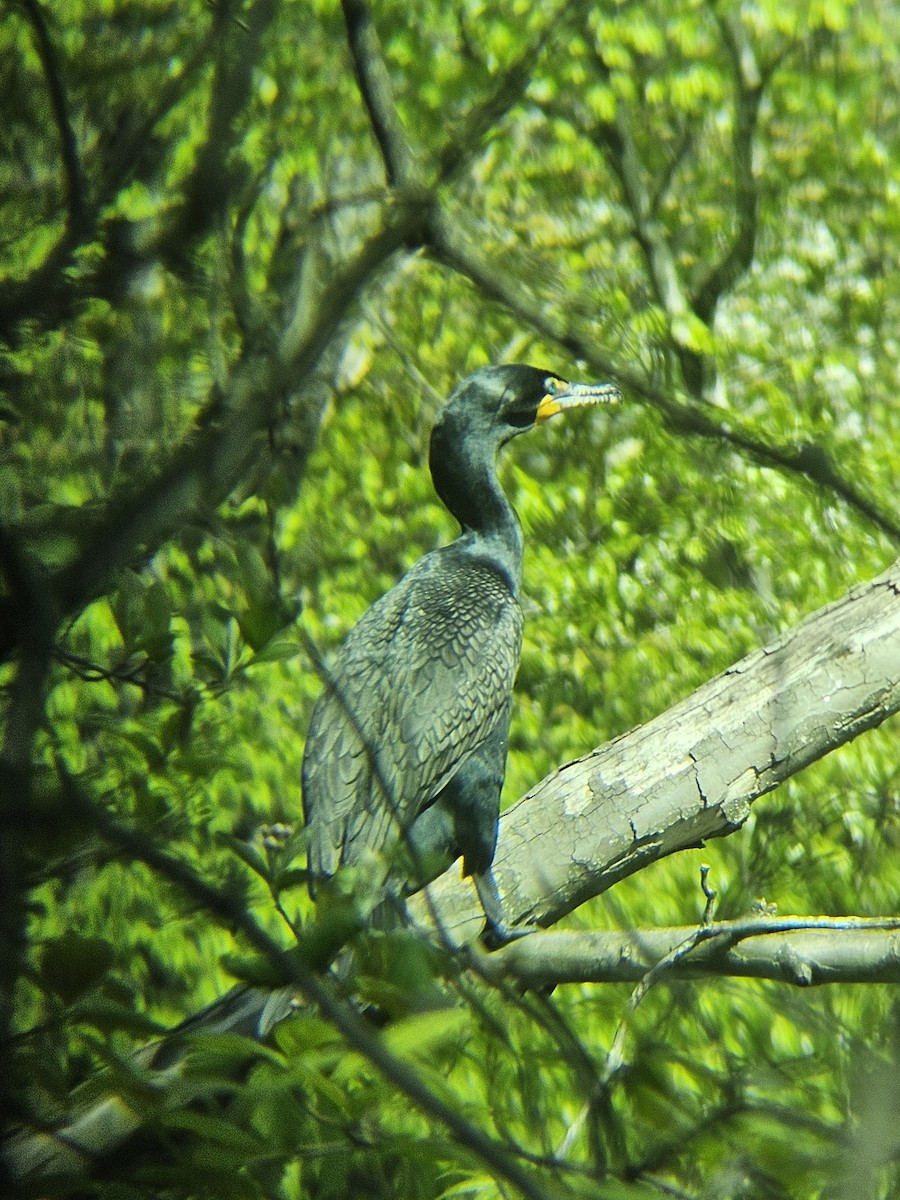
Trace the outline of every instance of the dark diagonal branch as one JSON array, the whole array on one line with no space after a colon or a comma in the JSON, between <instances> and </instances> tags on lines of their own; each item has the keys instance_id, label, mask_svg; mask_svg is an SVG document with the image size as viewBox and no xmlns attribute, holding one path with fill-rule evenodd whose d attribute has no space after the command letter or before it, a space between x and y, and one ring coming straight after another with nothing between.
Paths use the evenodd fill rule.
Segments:
<instances>
[{"instance_id":1,"label":"dark diagonal branch","mask_svg":"<svg viewBox=\"0 0 900 1200\"><path fill-rule=\"evenodd\" d=\"M460 1148L477 1159L531 1200L548 1200L548 1195L533 1173L525 1168L507 1146L491 1137L438 1094L428 1084L412 1064L394 1054L376 1030L349 1003L339 998L329 981L282 948L248 912L242 900L208 882L183 860L162 849L151 839L92 806L87 813L100 836L137 861L141 861L230 928L237 929L256 951L264 957L285 986L291 986L341 1034L348 1044L369 1061L379 1073L427 1117L445 1128Z\"/></svg>"},{"instance_id":2,"label":"dark diagonal branch","mask_svg":"<svg viewBox=\"0 0 900 1200\"><path fill-rule=\"evenodd\" d=\"M96 534L74 562L55 579L55 590L62 613L71 615L104 590L113 572L132 562L144 547L152 552L190 517L211 510L230 493L256 455L255 433L270 419L274 402L288 390L299 391L364 287L392 254L412 236L419 217L413 212L396 212L393 219L334 273L319 293L308 300L296 323L289 321L278 345L243 357L232 377L227 395L211 414L197 438L182 447L159 475L134 496L110 496Z\"/></svg>"},{"instance_id":3,"label":"dark diagonal branch","mask_svg":"<svg viewBox=\"0 0 900 1200\"><path fill-rule=\"evenodd\" d=\"M732 154L734 177L735 232L725 253L698 288L691 301L694 312L707 324L711 324L720 297L731 289L752 264L756 245L758 205L758 191L753 171L753 149L760 103L763 93L763 80L752 46L739 18L717 13L717 21L731 60L734 83L734 106L732 140Z\"/></svg>"},{"instance_id":4,"label":"dark diagonal branch","mask_svg":"<svg viewBox=\"0 0 900 1200\"><path fill-rule=\"evenodd\" d=\"M445 143L439 150L436 158L439 180L444 183L458 178L468 167L481 149L486 136L493 131L509 110L520 101L534 73L540 55L552 33L556 31L559 11L548 13L544 31L538 39L524 50L497 78L491 91L469 109L459 123L451 130Z\"/></svg>"},{"instance_id":5,"label":"dark diagonal branch","mask_svg":"<svg viewBox=\"0 0 900 1200\"><path fill-rule=\"evenodd\" d=\"M818 488L827 490L862 516L881 532L900 544L900 519L878 505L858 487L838 471L829 453L813 442L795 446L780 446L764 442L732 422L727 426L720 425L695 406L670 406L669 423L673 429L722 441L764 465L802 476Z\"/></svg>"},{"instance_id":6,"label":"dark diagonal branch","mask_svg":"<svg viewBox=\"0 0 900 1200\"><path fill-rule=\"evenodd\" d=\"M285 326L275 344L245 354L233 372L226 395L210 408L198 434L176 450L154 479L136 491L126 486L111 495L75 560L50 579L50 586L61 618L74 615L103 591L116 571L155 551L190 518L211 510L231 492L256 455L256 432L270 420L274 403L287 392L299 391L364 288L397 250L420 239L424 217L419 207L393 206L384 225L339 266L315 293L301 292L295 299L296 312L285 312ZM0 599L0 659L10 656L21 636L21 624L9 603Z\"/></svg>"},{"instance_id":7,"label":"dark diagonal branch","mask_svg":"<svg viewBox=\"0 0 900 1200\"><path fill-rule=\"evenodd\" d=\"M614 119L602 122L570 105L560 113L602 152L619 182L623 200L631 220L633 234L643 256L656 301L671 321L674 347L687 388L695 399L701 399L711 377L711 363L679 334L679 327L689 315L710 326L719 300L751 266L754 257L757 228L758 194L751 161L764 82L750 42L739 21L719 16L719 28L730 57L734 82L734 107L732 141L735 230L724 253L693 294L689 294L683 282L665 228L657 216L666 186L652 187L643 166L632 129L633 117L624 98L617 99ZM600 53L595 58L602 77L608 80L609 70ZM682 133L682 145L686 145L690 134Z\"/></svg>"},{"instance_id":8,"label":"dark diagonal branch","mask_svg":"<svg viewBox=\"0 0 900 1200\"><path fill-rule=\"evenodd\" d=\"M398 112L388 71L369 7L364 0L342 0L342 7L355 75L382 158L388 183L392 186L409 184L415 181L415 160Z\"/></svg>"},{"instance_id":9,"label":"dark diagonal branch","mask_svg":"<svg viewBox=\"0 0 900 1200\"><path fill-rule=\"evenodd\" d=\"M442 209L432 211L430 226L429 249L437 261L470 280L484 297L500 304L528 324L542 336L566 349L573 357L583 359L604 376L618 382L632 394L654 402L658 394L642 377L620 369L608 358L601 355L594 345L586 355L587 340L563 320L557 318L549 307L535 298L495 259L489 260L466 233L459 221Z\"/></svg>"},{"instance_id":10,"label":"dark diagonal branch","mask_svg":"<svg viewBox=\"0 0 900 1200\"><path fill-rule=\"evenodd\" d=\"M451 269L467 277L484 296L498 302L547 339L554 341L576 358L584 361L600 376L613 379L629 397L641 397L660 411L671 429L680 434L691 434L722 443L766 466L799 475L837 497L895 542L900 543L900 518L882 508L838 471L828 453L816 444L778 445L762 440L730 417L726 425L709 414L714 411L696 404L684 404L637 375L620 368L601 352L588 333L555 316L548 306L530 294L495 261L489 262L462 229L440 213L434 214L430 246L435 257Z\"/></svg>"},{"instance_id":11,"label":"dark diagonal branch","mask_svg":"<svg viewBox=\"0 0 900 1200\"><path fill-rule=\"evenodd\" d=\"M146 182L152 179L166 151L153 149L153 132L187 95L207 68L210 60L217 58L217 46L228 31L228 26L214 22L193 49L186 55L182 69L161 81L146 107L128 114L131 119L125 128L118 129L103 150L97 190L100 204L110 204L124 185L135 178Z\"/></svg>"},{"instance_id":12,"label":"dark diagonal branch","mask_svg":"<svg viewBox=\"0 0 900 1200\"><path fill-rule=\"evenodd\" d=\"M684 124L680 130L675 147L667 154L665 163L659 171L650 196L650 211L654 219L658 218L663 205L676 174L695 144L695 130L689 121L685 120Z\"/></svg>"},{"instance_id":13,"label":"dark diagonal branch","mask_svg":"<svg viewBox=\"0 0 900 1200\"><path fill-rule=\"evenodd\" d=\"M69 105L59 61L38 0L22 0L22 5L34 32L35 48L41 63L59 138L66 185L67 226L70 232L80 230L85 220L87 205L87 189L81 165L78 146L69 112Z\"/></svg>"},{"instance_id":14,"label":"dark diagonal branch","mask_svg":"<svg viewBox=\"0 0 900 1200\"><path fill-rule=\"evenodd\" d=\"M254 68L262 48L262 37L277 13L277 0L257 0L241 12L241 22L218 40L207 130L192 170L183 188L183 199L174 219L156 240L154 251L169 260L182 261L185 255L212 226L216 217L231 201L231 181L227 165L228 157L240 132L238 119L252 94Z\"/></svg>"}]
</instances>

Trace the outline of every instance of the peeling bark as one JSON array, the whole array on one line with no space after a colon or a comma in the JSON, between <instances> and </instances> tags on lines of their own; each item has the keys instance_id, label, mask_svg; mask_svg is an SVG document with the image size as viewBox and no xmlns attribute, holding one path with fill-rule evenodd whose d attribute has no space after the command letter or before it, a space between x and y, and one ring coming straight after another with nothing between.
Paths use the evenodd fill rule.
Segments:
<instances>
[{"instance_id":1,"label":"peeling bark","mask_svg":"<svg viewBox=\"0 0 900 1200\"><path fill-rule=\"evenodd\" d=\"M552 773L503 815L495 869L509 921L548 924L657 858L736 831L746 820L753 802L816 760L900 710L900 560L884 574L815 613L774 642L746 657L656 718ZM430 927L438 920L451 942L468 943L479 935L482 919L472 885L454 866L408 905L415 922Z\"/></svg>"}]
</instances>

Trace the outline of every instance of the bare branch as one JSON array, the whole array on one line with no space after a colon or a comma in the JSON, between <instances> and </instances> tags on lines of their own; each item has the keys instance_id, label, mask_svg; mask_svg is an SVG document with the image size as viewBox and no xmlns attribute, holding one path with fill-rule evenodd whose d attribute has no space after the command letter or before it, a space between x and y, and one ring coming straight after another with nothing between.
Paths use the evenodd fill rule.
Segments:
<instances>
[{"instance_id":1,"label":"bare branch","mask_svg":"<svg viewBox=\"0 0 900 1200\"><path fill-rule=\"evenodd\" d=\"M342 0L342 7L356 78L383 161L389 186L408 185L415 181L415 160L397 109L390 78L369 8L364 0Z\"/></svg>"},{"instance_id":2,"label":"bare branch","mask_svg":"<svg viewBox=\"0 0 900 1200\"><path fill-rule=\"evenodd\" d=\"M676 927L613 932L542 932L511 943L490 954L475 950L478 969L489 981L515 979L526 987L545 987L577 982L641 982L661 964L665 964L665 978L705 978L716 976L763 978L802 987L835 983L900 983L900 918L849 918L760 916L696 927Z\"/></svg>"},{"instance_id":3,"label":"bare branch","mask_svg":"<svg viewBox=\"0 0 900 1200\"><path fill-rule=\"evenodd\" d=\"M709 838L733 834L746 820L753 802L829 752L900 711L900 559L886 573L817 612L781 638L738 663L653 720L553 773L502 816L494 869L511 923L535 922L547 925L649 863ZM427 889L444 934L459 944L477 940L484 922L472 886L454 866ZM422 896L407 902L412 919L427 929L431 920Z\"/></svg>"},{"instance_id":4,"label":"bare branch","mask_svg":"<svg viewBox=\"0 0 900 1200\"><path fill-rule=\"evenodd\" d=\"M501 304L542 335L567 350L573 357L582 359L605 376L621 384L622 389L656 403L663 403L661 394L638 375L627 372L600 354L597 348L573 330L566 320L557 318L548 307L533 297L495 260L489 260L466 233L457 214L436 208L431 212L429 247L433 256L450 269L468 278L484 296Z\"/></svg>"}]
</instances>

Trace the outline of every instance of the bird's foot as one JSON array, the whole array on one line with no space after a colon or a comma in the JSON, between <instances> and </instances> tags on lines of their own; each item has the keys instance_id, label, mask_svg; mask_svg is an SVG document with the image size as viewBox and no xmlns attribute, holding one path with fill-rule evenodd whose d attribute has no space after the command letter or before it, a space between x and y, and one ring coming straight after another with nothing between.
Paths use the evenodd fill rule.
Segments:
<instances>
[{"instance_id":1,"label":"bird's foot","mask_svg":"<svg viewBox=\"0 0 900 1200\"><path fill-rule=\"evenodd\" d=\"M505 922L497 923L488 919L481 940L487 950L494 950L541 930L541 926L535 923L530 923L525 925L509 926Z\"/></svg>"},{"instance_id":2,"label":"bird's foot","mask_svg":"<svg viewBox=\"0 0 900 1200\"><path fill-rule=\"evenodd\" d=\"M490 950L495 949L526 936L542 928L536 924L530 924L512 926L507 923L504 915L502 902L492 872L488 871L473 873L472 878L486 918L486 927L481 939L486 948Z\"/></svg>"}]
</instances>

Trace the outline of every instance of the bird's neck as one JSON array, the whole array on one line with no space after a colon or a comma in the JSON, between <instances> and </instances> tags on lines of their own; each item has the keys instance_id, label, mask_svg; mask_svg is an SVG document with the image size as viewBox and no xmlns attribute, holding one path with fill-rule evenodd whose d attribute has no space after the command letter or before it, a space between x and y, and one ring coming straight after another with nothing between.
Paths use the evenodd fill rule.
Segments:
<instances>
[{"instance_id":1,"label":"bird's neck","mask_svg":"<svg viewBox=\"0 0 900 1200\"><path fill-rule=\"evenodd\" d=\"M522 570L523 540L518 517L504 493L496 476L496 447L473 446L469 439L437 436L432 442L431 469L435 487L441 499L462 526L461 548L477 556L490 559L504 574L514 595L518 593Z\"/></svg>"}]
</instances>

